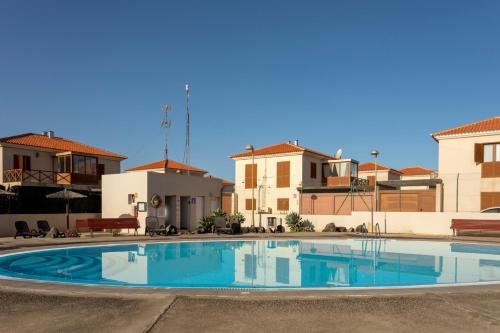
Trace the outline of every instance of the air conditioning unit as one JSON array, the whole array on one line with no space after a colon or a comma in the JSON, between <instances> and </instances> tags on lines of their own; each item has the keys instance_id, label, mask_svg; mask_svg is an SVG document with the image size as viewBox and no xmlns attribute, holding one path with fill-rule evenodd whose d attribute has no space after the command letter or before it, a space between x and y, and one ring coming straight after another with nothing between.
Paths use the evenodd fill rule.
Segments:
<instances>
[{"instance_id":1,"label":"air conditioning unit","mask_svg":"<svg viewBox=\"0 0 500 333\"><path fill-rule=\"evenodd\" d=\"M272 208L270 207L266 207L268 208L260 208L258 211L258 213L263 214L271 214L272 212Z\"/></svg>"}]
</instances>

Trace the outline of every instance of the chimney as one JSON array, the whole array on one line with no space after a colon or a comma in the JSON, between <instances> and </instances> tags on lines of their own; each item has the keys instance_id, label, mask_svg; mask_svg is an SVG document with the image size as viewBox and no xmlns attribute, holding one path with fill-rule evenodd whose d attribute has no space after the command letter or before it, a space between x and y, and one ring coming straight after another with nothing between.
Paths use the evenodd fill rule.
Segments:
<instances>
[{"instance_id":1,"label":"chimney","mask_svg":"<svg viewBox=\"0 0 500 333\"><path fill-rule=\"evenodd\" d=\"M55 135L54 131L50 130L48 131L47 132L47 137L52 138L56 137L55 136Z\"/></svg>"},{"instance_id":2,"label":"chimney","mask_svg":"<svg viewBox=\"0 0 500 333\"><path fill-rule=\"evenodd\" d=\"M294 141L294 145L298 146L299 144L299 140L297 139L295 140Z\"/></svg>"}]
</instances>

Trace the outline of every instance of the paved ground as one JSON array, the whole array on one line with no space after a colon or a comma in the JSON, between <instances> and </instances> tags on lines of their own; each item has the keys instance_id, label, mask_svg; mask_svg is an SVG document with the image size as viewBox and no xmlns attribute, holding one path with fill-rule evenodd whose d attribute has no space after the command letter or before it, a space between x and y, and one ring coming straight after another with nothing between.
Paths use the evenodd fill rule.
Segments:
<instances>
[{"instance_id":1,"label":"paved ground","mask_svg":"<svg viewBox=\"0 0 500 333\"><path fill-rule=\"evenodd\" d=\"M327 296L303 297L274 295L270 296L171 296L162 295L146 297L114 296L106 297L60 295L47 295L0 291L0 332L385 332L500 332L500 289L493 292L473 292L403 294L368 296Z\"/></svg>"},{"instance_id":2,"label":"paved ground","mask_svg":"<svg viewBox=\"0 0 500 333\"><path fill-rule=\"evenodd\" d=\"M136 288L72 286L57 284L0 280L0 332L333 332L500 332L500 285L465 287L379 290L298 291L250 292L234 290L188 290ZM25 240L0 239L0 252L4 252L50 246L63 246L93 242L146 241L145 237L97 237L93 239L85 238L61 240L35 239ZM500 242L499 238L468 238L468 240ZM201 236L182 236L174 239L197 239ZM307 237L329 237L322 234L308 234ZM280 237L296 237L301 235L288 234Z\"/></svg>"}]
</instances>

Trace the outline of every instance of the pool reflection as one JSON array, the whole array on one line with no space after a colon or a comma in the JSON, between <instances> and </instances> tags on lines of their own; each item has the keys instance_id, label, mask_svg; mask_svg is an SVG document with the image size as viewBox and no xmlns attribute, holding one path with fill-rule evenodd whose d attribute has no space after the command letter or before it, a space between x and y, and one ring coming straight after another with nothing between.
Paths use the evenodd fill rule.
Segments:
<instances>
[{"instance_id":1,"label":"pool reflection","mask_svg":"<svg viewBox=\"0 0 500 333\"><path fill-rule=\"evenodd\" d=\"M183 287L281 287L296 288L300 287L319 288L332 287L398 286L489 281L500 281L500 249L487 246L473 249L443 242L403 242L391 240L357 240L281 241L274 240L258 241L210 242L195 242L139 245L129 246L126 251L105 251L101 252L102 278L109 283L115 282L136 285Z\"/></svg>"}]
</instances>

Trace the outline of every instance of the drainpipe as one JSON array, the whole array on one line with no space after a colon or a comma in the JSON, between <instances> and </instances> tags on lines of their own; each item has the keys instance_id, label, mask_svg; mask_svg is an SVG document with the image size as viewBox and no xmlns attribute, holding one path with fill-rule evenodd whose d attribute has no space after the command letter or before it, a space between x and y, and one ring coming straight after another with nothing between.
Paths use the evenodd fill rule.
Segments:
<instances>
[{"instance_id":1,"label":"drainpipe","mask_svg":"<svg viewBox=\"0 0 500 333\"><path fill-rule=\"evenodd\" d=\"M456 185L456 212L458 212L459 202L459 178L460 174L458 173L457 172Z\"/></svg>"}]
</instances>

